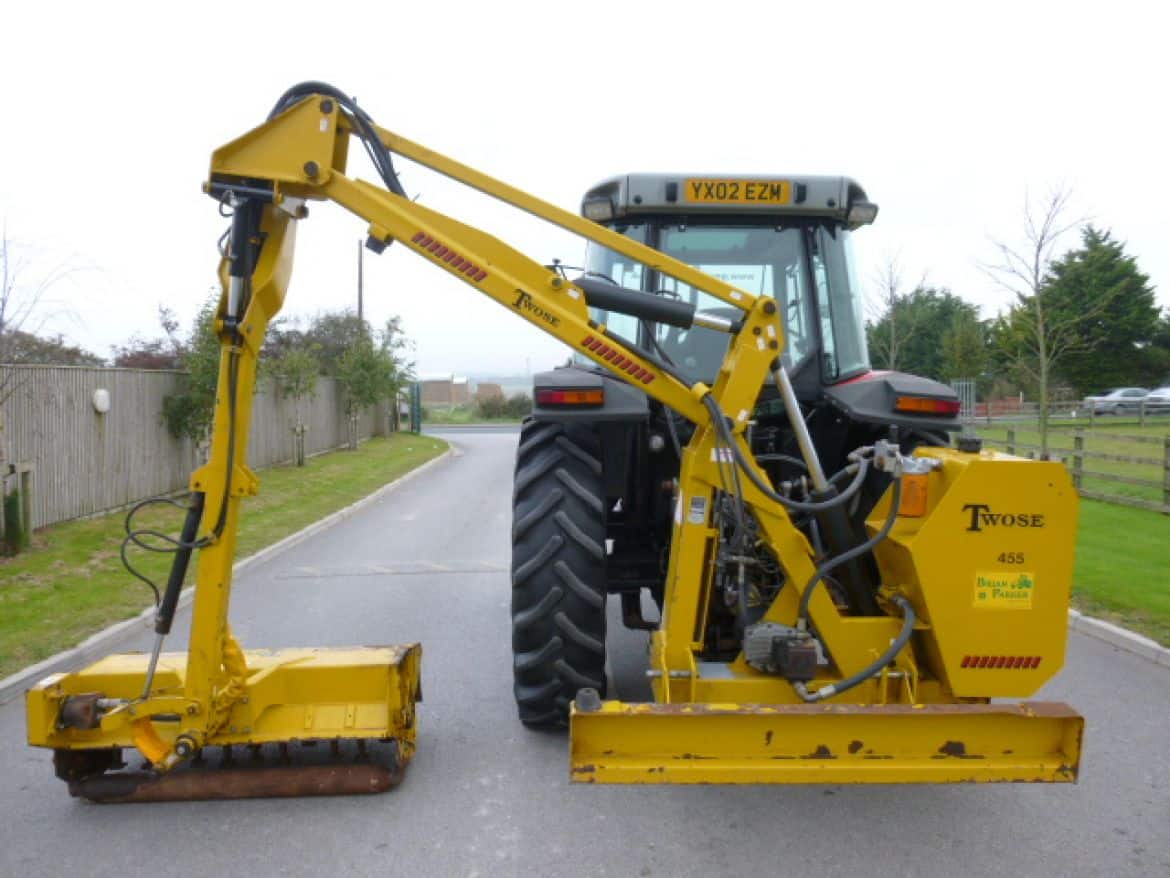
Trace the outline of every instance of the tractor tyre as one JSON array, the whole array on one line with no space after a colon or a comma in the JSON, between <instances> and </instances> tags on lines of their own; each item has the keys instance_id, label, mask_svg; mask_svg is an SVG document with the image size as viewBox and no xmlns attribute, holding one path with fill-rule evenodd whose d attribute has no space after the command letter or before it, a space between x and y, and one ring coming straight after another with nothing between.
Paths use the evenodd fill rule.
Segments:
<instances>
[{"instance_id":1,"label":"tractor tyre","mask_svg":"<svg viewBox=\"0 0 1170 878\"><path fill-rule=\"evenodd\" d=\"M520 720L529 728L558 728L568 725L569 707L579 689L591 688L605 694L606 578L605 510L600 441L590 425L528 421L522 427L516 461L513 501L512 599L511 603L514 691Z\"/></svg>"}]
</instances>

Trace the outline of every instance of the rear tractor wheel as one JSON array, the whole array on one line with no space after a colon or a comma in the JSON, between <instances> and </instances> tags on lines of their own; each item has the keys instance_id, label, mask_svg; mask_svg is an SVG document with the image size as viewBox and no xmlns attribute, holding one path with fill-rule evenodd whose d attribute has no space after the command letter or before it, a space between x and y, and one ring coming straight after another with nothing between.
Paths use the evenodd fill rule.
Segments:
<instances>
[{"instance_id":1,"label":"rear tractor wheel","mask_svg":"<svg viewBox=\"0 0 1170 878\"><path fill-rule=\"evenodd\" d=\"M590 688L605 693L605 511L600 442L595 431L586 425L528 421L522 427L516 462L513 502L512 600L511 604L514 692L521 721L531 728L554 728L567 726L570 704L579 689Z\"/></svg>"}]
</instances>

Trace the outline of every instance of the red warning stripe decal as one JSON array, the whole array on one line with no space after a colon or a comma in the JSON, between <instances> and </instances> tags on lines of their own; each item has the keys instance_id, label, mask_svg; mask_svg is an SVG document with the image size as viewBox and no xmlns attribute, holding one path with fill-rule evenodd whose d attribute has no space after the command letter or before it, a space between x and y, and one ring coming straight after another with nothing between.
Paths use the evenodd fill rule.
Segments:
<instances>
[{"instance_id":1,"label":"red warning stripe decal","mask_svg":"<svg viewBox=\"0 0 1170 878\"><path fill-rule=\"evenodd\" d=\"M581 341L580 346L599 356L621 371L626 373L646 386L655 379L655 375L628 358L619 353L590 334Z\"/></svg>"},{"instance_id":2,"label":"red warning stripe decal","mask_svg":"<svg viewBox=\"0 0 1170 878\"><path fill-rule=\"evenodd\" d=\"M477 283L488 277L488 272L461 255L456 251L434 238L420 231L415 234L411 240L419 249L426 252L456 271L467 276Z\"/></svg>"},{"instance_id":3,"label":"red warning stripe decal","mask_svg":"<svg viewBox=\"0 0 1170 878\"><path fill-rule=\"evenodd\" d=\"M1011 669L1030 670L1038 668L1042 661L1042 656L1014 656L964 655L959 666L964 669L989 669L998 670Z\"/></svg>"}]
</instances>

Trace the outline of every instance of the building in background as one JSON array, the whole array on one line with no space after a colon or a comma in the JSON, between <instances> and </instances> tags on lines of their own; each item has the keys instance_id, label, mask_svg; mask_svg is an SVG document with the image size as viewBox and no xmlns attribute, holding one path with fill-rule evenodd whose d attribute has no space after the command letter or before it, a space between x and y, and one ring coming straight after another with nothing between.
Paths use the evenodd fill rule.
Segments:
<instances>
[{"instance_id":1,"label":"building in background","mask_svg":"<svg viewBox=\"0 0 1170 878\"><path fill-rule=\"evenodd\" d=\"M476 402L482 402L488 399L495 398L504 398L504 393L503 388L499 383L491 382L478 382L474 394Z\"/></svg>"},{"instance_id":2,"label":"building in background","mask_svg":"<svg viewBox=\"0 0 1170 878\"><path fill-rule=\"evenodd\" d=\"M423 375L419 380L421 391L422 406L439 406L450 407L466 404L471 401L470 385L467 378L451 374L439 376L435 375Z\"/></svg>"}]
</instances>

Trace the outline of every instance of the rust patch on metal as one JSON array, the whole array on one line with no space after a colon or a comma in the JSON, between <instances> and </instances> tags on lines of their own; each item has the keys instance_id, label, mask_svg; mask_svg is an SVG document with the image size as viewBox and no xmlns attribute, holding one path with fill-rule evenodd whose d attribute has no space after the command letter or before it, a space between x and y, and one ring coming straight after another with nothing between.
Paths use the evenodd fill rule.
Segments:
<instances>
[{"instance_id":1,"label":"rust patch on metal","mask_svg":"<svg viewBox=\"0 0 1170 878\"><path fill-rule=\"evenodd\" d=\"M593 764L587 764L579 766L574 766L572 769L572 774L576 775L581 774L593 774L596 770L596 766Z\"/></svg>"},{"instance_id":2,"label":"rust patch on metal","mask_svg":"<svg viewBox=\"0 0 1170 878\"><path fill-rule=\"evenodd\" d=\"M859 740L853 740L848 746L848 752L851 754L855 754L860 751L863 747L863 742Z\"/></svg>"},{"instance_id":3,"label":"rust patch on metal","mask_svg":"<svg viewBox=\"0 0 1170 878\"><path fill-rule=\"evenodd\" d=\"M945 758L949 757L963 759L981 759L986 758L980 754L971 754L967 753L964 743L959 741L948 741L938 750L939 756L931 758Z\"/></svg>"},{"instance_id":4,"label":"rust patch on metal","mask_svg":"<svg viewBox=\"0 0 1170 878\"><path fill-rule=\"evenodd\" d=\"M773 737L773 731L768 729L765 733L765 746L770 748Z\"/></svg>"},{"instance_id":5,"label":"rust patch on metal","mask_svg":"<svg viewBox=\"0 0 1170 878\"><path fill-rule=\"evenodd\" d=\"M808 754L801 758L810 759L833 759L837 758L826 745L817 745L816 750Z\"/></svg>"},{"instance_id":6,"label":"rust patch on metal","mask_svg":"<svg viewBox=\"0 0 1170 878\"><path fill-rule=\"evenodd\" d=\"M69 782L69 794L95 802L111 803L178 801L368 794L384 792L401 782L403 767L374 764L350 764L348 765L220 769L209 771L180 771L164 775L142 772L121 772L90 777Z\"/></svg>"}]
</instances>

